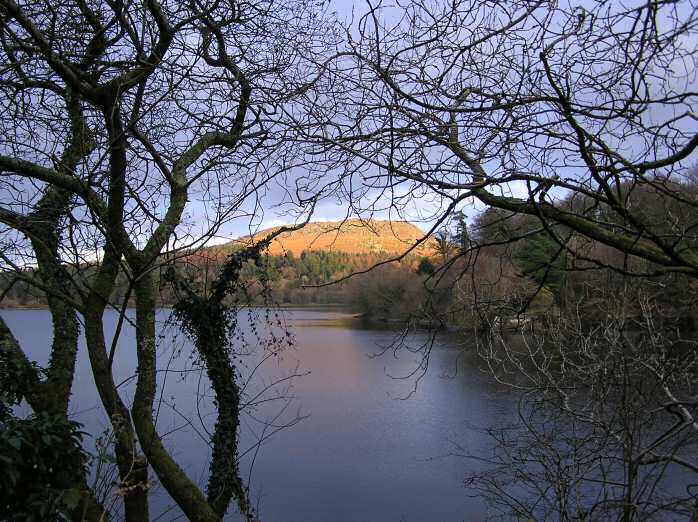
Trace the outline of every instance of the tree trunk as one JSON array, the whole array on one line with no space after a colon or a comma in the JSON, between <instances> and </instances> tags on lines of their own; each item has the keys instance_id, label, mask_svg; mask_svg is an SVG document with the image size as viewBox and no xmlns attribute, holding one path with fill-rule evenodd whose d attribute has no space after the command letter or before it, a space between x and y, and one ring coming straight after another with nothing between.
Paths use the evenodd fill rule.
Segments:
<instances>
[{"instance_id":1,"label":"tree trunk","mask_svg":"<svg viewBox=\"0 0 698 522\"><path fill-rule=\"evenodd\" d=\"M199 487L191 481L165 448L156 428L153 417L153 407L156 390L156 360L155 299L153 275L149 272L143 271L137 277L135 289L137 316L136 320L137 330L138 380L131 413L141 447L163 486L192 522L217 522L221 520L208 503Z\"/></svg>"},{"instance_id":2,"label":"tree trunk","mask_svg":"<svg viewBox=\"0 0 698 522\"><path fill-rule=\"evenodd\" d=\"M137 451L135 438L128 408L123 403L115 386L106 347L103 326L103 318L107 298L110 294L118 271L118 256L109 249L106 254L85 308L85 332L90 363L99 395L111 422L115 435L115 451L121 482L121 487L124 497L126 522L137 522L149 520L148 492L148 475L147 462Z\"/></svg>"}]
</instances>

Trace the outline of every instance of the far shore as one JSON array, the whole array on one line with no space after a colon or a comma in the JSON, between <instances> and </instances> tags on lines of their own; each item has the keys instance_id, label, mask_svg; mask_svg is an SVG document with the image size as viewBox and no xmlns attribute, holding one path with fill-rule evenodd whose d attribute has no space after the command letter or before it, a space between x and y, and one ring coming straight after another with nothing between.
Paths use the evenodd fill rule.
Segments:
<instances>
[{"instance_id":1,"label":"far shore","mask_svg":"<svg viewBox=\"0 0 698 522\"><path fill-rule=\"evenodd\" d=\"M342 303L308 303L300 304L284 303L275 305L270 308L289 309L321 309L330 308L337 309L341 308L346 309L350 308L350 305ZM45 304L28 304L26 305L0 305L0 311L5 310L47 310L50 308ZM261 304L253 304L251 305L242 305L238 307L240 308L256 307L261 308L265 306ZM172 304L163 304L158 308L163 309L167 309L171 308ZM126 309L128 310L135 309L135 306L129 305Z\"/></svg>"}]
</instances>

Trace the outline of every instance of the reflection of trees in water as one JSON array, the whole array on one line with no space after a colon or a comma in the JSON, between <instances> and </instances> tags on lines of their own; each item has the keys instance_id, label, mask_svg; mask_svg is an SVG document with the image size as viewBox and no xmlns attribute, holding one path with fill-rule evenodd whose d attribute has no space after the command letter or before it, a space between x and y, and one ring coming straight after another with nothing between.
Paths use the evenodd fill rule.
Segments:
<instances>
[{"instance_id":1,"label":"reflection of trees in water","mask_svg":"<svg viewBox=\"0 0 698 522\"><path fill-rule=\"evenodd\" d=\"M488 430L497 448L492 456L468 455L486 464L485 471L468 477L467 484L485 496L496 510L504 514L537 520L641 520L679 516L686 519L694 517L698 492L690 487L698 478L698 462L695 457L698 428L694 412L696 407L695 380L698 368L695 343L677 328L659 328L655 321L657 304L648 299L638 303L641 315L624 313L632 302L630 293L607 299L607 320L590 324L580 317L557 318L536 332L529 327L519 335L505 335L493 330L479 350L497 380L515 388L521 393L517 420Z\"/></svg>"}]
</instances>

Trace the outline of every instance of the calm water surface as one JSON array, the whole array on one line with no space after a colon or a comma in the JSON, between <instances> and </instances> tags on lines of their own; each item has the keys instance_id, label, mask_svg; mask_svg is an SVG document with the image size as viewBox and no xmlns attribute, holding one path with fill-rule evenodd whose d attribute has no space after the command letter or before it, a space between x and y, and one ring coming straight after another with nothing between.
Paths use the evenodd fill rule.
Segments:
<instances>
[{"instance_id":1,"label":"calm water surface","mask_svg":"<svg viewBox=\"0 0 698 522\"><path fill-rule=\"evenodd\" d=\"M487 517L486 507L461 484L464 476L475 469L473 461L452 455L466 451L480 456L489 453L489 441L475 428L495 424L513 413L513 399L483 374L476 360L452 338L436 339L428 369L413 395L414 378L399 379L413 370L418 356L407 351L372 357L395 338L395 332L365 328L347 313L306 310L289 310L282 316L295 335L294 347L256 367L266 352L258 348L242 358L242 372L251 378L244 392L255 404L247 409L241 433L242 466L251 483L251 490L263 522L377 521L477 521ZM194 362L189 344L166 325L167 310L159 313L163 335L158 347L159 389L158 429L180 464L196 480L205 484L209 451L204 439L214 420L206 378ZM51 334L50 315L44 310L9 310L0 312L27 352L40 364L46 364ZM85 350L81 347L71 407L73 417L86 425L86 431L94 434L107 428L108 422L99 405ZM130 403L136 358L133 327L127 326L120 336L114 370L125 400ZM163 521L184 519L156 484L153 488L153 517ZM250 347L259 347L258 339L248 325L239 330ZM116 314L105 317L108 335L113 335ZM412 346L427 340L425 335L411 337ZM261 329L262 340L272 339L269 330ZM292 374L302 375L292 380L284 379ZM243 323L248 312L241 312Z\"/></svg>"}]
</instances>

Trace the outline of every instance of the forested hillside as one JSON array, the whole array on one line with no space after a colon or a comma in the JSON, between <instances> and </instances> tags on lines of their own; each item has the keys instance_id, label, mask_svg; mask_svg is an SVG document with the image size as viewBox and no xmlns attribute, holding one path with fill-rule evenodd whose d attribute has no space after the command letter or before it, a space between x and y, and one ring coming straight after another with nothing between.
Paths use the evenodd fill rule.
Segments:
<instances>
[{"instance_id":1,"label":"forested hillside","mask_svg":"<svg viewBox=\"0 0 698 522\"><path fill-rule=\"evenodd\" d=\"M301 229L284 233L273 240L258 263L247 262L240 273L249 294L243 297L252 304L259 304L265 299L280 304L351 304L362 302L365 285L361 282L366 276L358 276L336 285L320 286L366 269L397 254L403 253L425 235L418 227L406 222L348 220L344 222L311 222ZM207 286L218 271L227 256L263 239L279 228L272 228L225 244L202 249L192 254L177 252L167 264L203 289ZM5 292L0 305L5 308L46 306L45 294L13 275L0 275L0 291ZM383 272L390 272L392 279L410 279L427 252L434 253L435 241L430 238L405 257L403 261L382 269ZM121 272L112 294L112 303L118 303L132 299L129 277ZM174 301L173 288L161 278L159 286L159 303L165 307ZM86 264L71 269L74 278L86 284L94 275L94 269ZM32 277L33 269L26 269L26 276Z\"/></svg>"},{"instance_id":2,"label":"forested hillside","mask_svg":"<svg viewBox=\"0 0 698 522\"><path fill-rule=\"evenodd\" d=\"M303 251L319 251L351 254L378 255L402 253L412 247L425 236L424 232L416 226L408 222L370 219L364 220L354 219L339 221L310 222L300 229L282 233L271 242L266 252L271 255L283 255L289 252L299 257ZM262 240L270 234L276 231L281 227L272 227L230 242L221 246L209 247L206 251L212 253L227 253L236 248L249 245ZM434 241L430 238L414 248L414 255L433 255Z\"/></svg>"}]
</instances>

